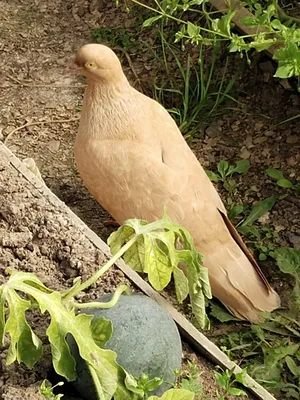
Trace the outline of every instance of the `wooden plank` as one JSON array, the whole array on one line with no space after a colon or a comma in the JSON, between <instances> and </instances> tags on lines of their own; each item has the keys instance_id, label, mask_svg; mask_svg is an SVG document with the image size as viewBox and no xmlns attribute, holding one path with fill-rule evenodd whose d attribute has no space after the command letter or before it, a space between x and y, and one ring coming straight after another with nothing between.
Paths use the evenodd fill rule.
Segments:
<instances>
[{"instance_id":1,"label":"wooden plank","mask_svg":"<svg viewBox=\"0 0 300 400\"><path fill-rule=\"evenodd\" d=\"M226 369L234 369L235 372L242 372L241 368L229 359L227 355L223 352L203 334L200 332L180 313L166 300L158 293L133 270L120 259L116 265L140 290L153 299L164 308L177 324L182 335L195 351L201 353L210 361ZM0 140L0 158L2 153L6 155L13 166L41 194L54 206L65 210L74 223L83 231L88 239L101 251L109 258L112 257L109 248L100 237L99 237L75 214L39 179L33 174L27 168ZM246 379L249 390L261 400L276 400L271 394L247 374Z\"/></svg>"}]
</instances>

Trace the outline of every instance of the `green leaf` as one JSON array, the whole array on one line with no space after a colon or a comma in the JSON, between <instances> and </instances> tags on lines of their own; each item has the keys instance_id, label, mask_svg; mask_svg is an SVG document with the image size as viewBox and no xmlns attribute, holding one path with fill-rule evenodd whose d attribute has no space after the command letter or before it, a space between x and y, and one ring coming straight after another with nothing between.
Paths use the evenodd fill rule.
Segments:
<instances>
[{"instance_id":1,"label":"green leaf","mask_svg":"<svg viewBox=\"0 0 300 400\"><path fill-rule=\"evenodd\" d=\"M135 256L133 263L131 257L127 258L125 251L124 258L130 266L138 271L142 271L148 274L149 281L156 290L161 290L166 287L170 281L173 273L176 287L176 293L180 303L186 297L188 280L188 288L192 309L198 323L202 328L207 327L209 323L205 310L205 298L211 298L211 293L208 276L208 270L202 266L202 257L195 248L193 238L186 229L176 224L165 214L162 219L148 224L144 221L133 219L127 221L107 240L114 255L125 244L130 240L135 239L135 243L140 240L139 247L135 246L135 251L140 252L142 256ZM185 264L187 269L187 276L178 271L178 265L181 263ZM177 243L181 243L184 249L178 249Z\"/></svg>"},{"instance_id":2,"label":"green leaf","mask_svg":"<svg viewBox=\"0 0 300 400\"><path fill-rule=\"evenodd\" d=\"M1 332L10 334L10 345L8 351L6 363L9 365L16 361L20 363L23 362L28 368L32 368L37 361L42 357L42 343L32 330L26 320L25 312L31 308L31 303L28 301L23 299L17 294L15 290L9 290L5 288L2 292L2 295L0 301L2 310L6 301L10 312L6 322L3 315L1 323Z\"/></svg>"},{"instance_id":3,"label":"green leaf","mask_svg":"<svg viewBox=\"0 0 300 400\"><path fill-rule=\"evenodd\" d=\"M239 232L245 236L248 237L254 237L258 239L260 238L260 234L258 228L255 226L246 226L242 225L237 228L238 232Z\"/></svg>"},{"instance_id":4,"label":"green leaf","mask_svg":"<svg viewBox=\"0 0 300 400\"><path fill-rule=\"evenodd\" d=\"M228 214L229 219L232 220L242 213L244 210L244 206L242 205L235 205L233 206L232 206Z\"/></svg>"},{"instance_id":5,"label":"green leaf","mask_svg":"<svg viewBox=\"0 0 300 400\"><path fill-rule=\"evenodd\" d=\"M283 79L287 79L291 77L295 74L293 65L287 64L286 65L282 65L278 67L274 76L274 77Z\"/></svg>"},{"instance_id":6,"label":"green leaf","mask_svg":"<svg viewBox=\"0 0 300 400\"><path fill-rule=\"evenodd\" d=\"M216 371L214 371L214 372L216 379L218 385L222 388L226 388L229 382L229 378L230 379L226 373L226 372L221 373Z\"/></svg>"},{"instance_id":7,"label":"green leaf","mask_svg":"<svg viewBox=\"0 0 300 400\"><path fill-rule=\"evenodd\" d=\"M263 343L261 347L263 351L264 357L264 363L260 366L256 366L254 376L265 381L272 380L280 382L281 378L282 365L281 360L285 359L286 356L295 354L299 348L299 344L290 344L286 342L277 346L275 344L271 347Z\"/></svg>"},{"instance_id":8,"label":"green leaf","mask_svg":"<svg viewBox=\"0 0 300 400\"><path fill-rule=\"evenodd\" d=\"M235 380L239 383L246 387L248 387L248 384L246 378L247 374L247 370L245 369L244 368L241 372L237 373L235 373Z\"/></svg>"},{"instance_id":9,"label":"green leaf","mask_svg":"<svg viewBox=\"0 0 300 400\"><path fill-rule=\"evenodd\" d=\"M125 263L138 272L144 272L143 268L145 263L144 243L144 239L141 235L136 241L126 252L123 257ZM117 253L121 248L125 244L135 235L135 230L130 226L124 226L121 227L110 235L107 242L113 255ZM141 225L145 225L147 221L141 221Z\"/></svg>"},{"instance_id":10,"label":"green leaf","mask_svg":"<svg viewBox=\"0 0 300 400\"><path fill-rule=\"evenodd\" d=\"M296 276L300 273L300 251L293 248L284 247L278 248L280 249L275 250L275 257L279 268L280 268L281 272Z\"/></svg>"},{"instance_id":11,"label":"green leaf","mask_svg":"<svg viewBox=\"0 0 300 400\"><path fill-rule=\"evenodd\" d=\"M138 396L143 398L144 394L144 390L138 387L138 384L135 378L131 375L126 372L125 384L126 388L131 392L137 394Z\"/></svg>"},{"instance_id":12,"label":"green leaf","mask_svg":"<svg viewBox=\"0 0 300 400\"><path fill-rule=\"evenodd\" d=\"M270 177L276 180L279 180L283 178L283 174L282 171L281 171L277 169L271 168L267 168L269 169L266 169L265 173Z\"/></svg>"},{"instance_id":13,"label":"green leaf","mask_svg":"<svg viewBox=\"0 0 300 400\"><path fill-rule=\"evenodd\" d=\"M102 399L110 400L114 394L117 388L122 386L122 382L119 381L120 367L116 361L116 355L113 351L109 350L100 349L94 341L92 336L91 321L94 316L82 314L76 315L74 310L69 310L62 304L62 294L58 292L47 289L33 274L21 272L14 272L6 283L2 285L2 298L8 302L10 314L5 326L5 331L11 335L12 343L15 343L18 338L18 347L24 348L24 353L19 361L27 361L28 356L25 352L25 347L28 353L30 343L28 340L28 334L22 336L18 336L19 328L23 320L23 314L29 305L21 302L14 295L15 291L22 292L31 298L35 299L42 313L48 312L51 318L49 326L46 332L51 346L52 358L54 368L57 373L70 381L76 379L75 365L75 361L70 352L69 347L66 341L66 337L69 333L75 340L81 356L95 372L97 376L104 394ZM15 314L16 304L22 304L22 313ZM16 319L17 322L10 323L10 318ZM13 299L13 303L11 306L11 299Z\"/></svg>"},{"instance_id":14,"label":"green leaf","mask_svg":"<svg viewBox=\"0 0 300 400\"><path fill-rule=\"evenodd\" d=\"M214 182L218 182L220 179L220 177L215 173L211 171L207 170L205 171L209 179Z\"/></svg>"},{"instance_id":15,"label":"green leaf","mask_svg":"<svg viewBox=\"0 0 300 400\"><path fill-rule=\"evenodd\" d=\"M176 296L180 305L185 300L189 293L189 288L188 281L183 271L179 268L175 267L173 271L173 275L175 284Z\"/></svg>"},{"instance_id":16,"label":"green leaf","mask_svg":"<svg viewBox=\"0 0 300 400\"><path fill-rule=\"evenodd\" d=\"M288 367L292 374L296 377L300 377L300 368L295 362L292 357L288 356L286 356L285 359L285 361Z\"/></svg>"},{"instance_id":17,"label":"green leaf","mask_svg":"<svg viewBox=\"0 0 300 400\"><path fill-rule=\"evenodd\" d=\"M196 380L198 379L182 379L182 381L180 383L181 388L184 389L188 390L194 393L197 397L203 394L203 392L202 385Z\"/></svg>"},{"instance_id":18,"label":"green leaf","mask_svg":"<svg viewBox=\"0 0 300 400\"><path fill-rule=\"evenodd\" d=\"M242 223L242 227L249 225L251 225L269 211L271 210L277 200L276 197L272 196L265 199L255 204L246 220Z\"/></svg>"},{"instance_id":19,"label":"green leaf","mask_svg":"<svg viewBox=\"0 0 300 400\"><path fill-rule=\"evenodd\" d=\"M228 393L233 396L247 396L247 394L244 390L236 388L230 387L228 389Z\"/></svg>"},{"instance_id":20,"label":"green leaf","mask_svg":"<svg viewBox=\"0 0 300 400\"><path fill-rule=\"evenodd\" d=\"M241 18L240 22L245 25L251 27L257 26L258 22L256 17L252 16L246 16L248 17Z\"/></svg>"},{"instance_id":21,"label":"green leaf","mask_svg":"<svg viewBox=\"0 0 300 400\"><path fill-rule=\"evenodd\" d=\"M211 302L211 313L210 313L213 317L217 319L221 322L236 321L238 321L238 319L228 312L225 308L218 304L212 301Z\"/></svg>"},{"instance_id":22,"label":"green leaf","mask_svg":"<svg viewBox=\"0 0 300 400\"><path fill-rule=\"evenodd\" d=\"M156 16L148 18L148 19L143 22L142 26L143 28L152 26L154 23L155 22L159 20L164 16L161 15L156 15Z\"/></svg>"},{"instance_id":23,"label":"green leaf","mask_svg":"<svg viewBox=\"0 0 300 400\"><path fill-rule=\"evenodd\" d=\"M233 172L237 173L242 174L246 173L249 169L250 162L248 161L250 160L238 160L240 161L236 162L236 166L234 168Z\"/></svg>"},{"instance_id":24,"label":"green leaf","mask_svg":"<svg viewBox=\"0 0 300 400\"><path fill-rule=\"evenodd\" d=\"M159 378L154 378L150 380L146 383L145 388L145 392L151 392L157 389L163 383L163 379Z\"/></svg>"},{"instance_id":25,"label":"green leaf","mask_svg":"<svg viewBox=\"0 0 300 400\"><path fill-rule=\"evenodd\" d=\"M277 181L277 185L284 188L292 188L294 186L292 182L287 179L283 178L284 179L280 179Z\"/></svg>"},{"instance_id":26,"label":"green leaf","mask_svg":"<svg viewBox=\"0 0 300 400\"><path fill-rule=\"evenodd\" d=\"M187 31L188 35L190 38L194 38L194 37L199 35L200 33L200 27L194 24L189 21L188 20L187 27Z\"/></svg>"},{"instance_id":27,"label":"green leaf","mask_svg":"<svg viewBox=\"0 0 300 400\"><path fill-rule=\"evenodd\" d=\"M111 337L112 336L113 328L111 320L107 320L103 317L96 319L92 320L91 327L91 333L93 338L95 342L100 348L104 346Z\"/></svg>"},{"instance_id":28,"label":"green leaf","mask_svg":"<svg viewBox=\"0 0 300 400\"><path fill-rule=\"evenodd\" d=\"M236 13L236 11L232 11L223 15L220 19L218 23L218 31L222 33L224 35L230 37L231 35L230 29L231 27L231 23L232 19Z\"/></svg>"},{"instance_id":29,"label":"green leaf","mask_svg":"<svg viewBox=\"0 0 300 400\"><path fill-rule=\"evenodd\" d=\"M161 397L153 396L149 397L148 400L193 400L195 396L194 393L184 389L170 389L164 393Z\"/></svg>"},{"instance_id":30,"label":"green leaf","mask_svg":"<svg viewBox=\"0 0 300 400\"><path fill-rule=\"evenodd\" d=\"M149 281L155 290L160 291L164 289L169 283L171 279L172 271L172 267L168 255L163 252L159 247L156 241L156 238L154 238L149 235L144 237L145 251L145 257L144 272L148 273Z\"/></svg>"},{"instance_id":31,"label":"green leaf","mask_svg":"<svg viewBox=\"0 0 300 400\"><path fill-rule=\"evenodd\" d=\"M288 39L287 40L286 46L278 49L275 52L273 58L278 61L278 68L276 72L275 77L282 78L289 78L295 75L296 76L300 75L300 50L295 41Z\"/></svg>"},{"instance_id":32,"label":"green leaf","mask_svg":"<svg viewBox=\"0 0 300 400\"><path fill-rule=\"evenodd\" d=\"M218 163L217 168L217 169L220 175L224 180L228 174L229 164L226 160L222 160Z\"/></svg>"}]
</instances>

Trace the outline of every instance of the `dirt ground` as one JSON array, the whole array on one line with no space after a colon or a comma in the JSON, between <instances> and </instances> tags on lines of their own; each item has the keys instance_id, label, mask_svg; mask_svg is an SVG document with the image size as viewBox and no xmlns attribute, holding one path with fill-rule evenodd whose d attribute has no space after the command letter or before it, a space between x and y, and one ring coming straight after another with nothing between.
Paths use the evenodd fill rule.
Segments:
<instances>
[{"instance_id":1,"label":"dirt ground","mask_svg":"<svg viewBox=\"0 0 300 400\"><path fill-rule=\"evenodd\" d=\"M0 40L1 57L0 62L1 71L0 78L0 140L7 138L7 146L21 158L32 157L36 162L48 187L97 233L105 240L113 229L103 225L108 215L90 196L81 183L74 162L73 149L84 88L84 81L70 74L69 67L78 48L91 40L91 29L99 27L127 26L130 18L125 12L115 9L113 2L106 0L56 0L49 2L42 0L9 0L0 2L1 17ZM278 168L295 183L300 180L300 150L299 119L279 125L283 121L300 113L300 97L295 92L288 90L278 81L271 79L270 64L264 57L242 75L238 81L236 97L239 102L238 110L231 110L205 125L200 135L189 142L205 169L215 170L217 162L223 159L233 162L241 158L250 160L251 168L246 175L238 178L238 192L235 199L250 203L274 194L287 193L278 187L263 172L268 167ZM300 197L289 191L288 196L275 206L263 221L279 232L282 246L288 245L300 249ZM129 54L138 75L144 78L152 74L151 65L138 54ZM284 296L282 279L273 265L268 265L263 269L280 294ZM71 278L56 268L64 258L64 253L56 262L54 270L49 261L45 263L44 271L53 271L52 283ZM125 71L134 83L140 88L125 57L123 63ZM145 78L140 83L146 93L150 90ZM20 267L25 268L28 263L21 253ZM224 202L228 200L226 192L220 187ZM34 272L40 269L33 267Z\"/></svg>"}]
</instances>

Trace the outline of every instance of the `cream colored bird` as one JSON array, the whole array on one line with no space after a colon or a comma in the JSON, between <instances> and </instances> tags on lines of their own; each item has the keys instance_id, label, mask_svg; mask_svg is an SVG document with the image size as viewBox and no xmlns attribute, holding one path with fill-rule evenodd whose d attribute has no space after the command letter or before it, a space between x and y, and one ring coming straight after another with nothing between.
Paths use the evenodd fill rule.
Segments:
<instances>
[{"instance_id":1,"label":"cream colored bird","mask_svg":"<svg viewBox=\"0 0 300 400\"><path fill-rule=\"evenodd\" d=\"M197 249L204 255L204 266L208 268L213 295L219 299L232 313L241 319L258 322L260 311L272 311L280 306L280 298L270 286L253 257L232 225L227 217L226 210L216 190L183 137L172 117L160 104L137 91L129 84L116 54L108 47L98 44L87 44L78 51L75 61L80 71L89 81L85 92L79 129L75 145L76 162L81 176L90 193L113 217L120 225L128 218L139 218L151 221L162 218L165 205L170 218L188 229L194 238Z\"/></svg>"}]
</instances>

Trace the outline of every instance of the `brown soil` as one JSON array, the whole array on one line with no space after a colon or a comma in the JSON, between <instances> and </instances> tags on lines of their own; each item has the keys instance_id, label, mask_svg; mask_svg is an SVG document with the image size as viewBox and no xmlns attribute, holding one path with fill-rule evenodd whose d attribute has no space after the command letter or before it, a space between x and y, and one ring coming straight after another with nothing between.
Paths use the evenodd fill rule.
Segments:
<instances>
[{"instance_id":1,"label":"brown soil","mask_svg":"<svg viewBox=\"0 0 300 400\"><path fill-rule=\"evenodd\" d=\"M97 233L105 240L113 229L103 225L108 215L89 195L83 186L74 165L73 149L83 91L83 81L67 72L76 51L82 44L91 41L90 32L92 27L129 26L132 16L114 7L112 1L98 0L55 0L50 3L43 0L0 0L1 15L0 48L2 52L0 82L2 95L0 101L0 140L10 135L6 145L22 159L26 157L34 158L48 187ZM236 96L240 103L232 110L209 123L190 144L204 167L213 170L220 159L235 161L241 158L250 159L251 167L247 175L236 178L239 188L233 199L247 204L275 193L286 193L263 174L266 167L280 168L295 184L300 178L299 164L300 152L299 119L279 125L284 120L300 113L300 96L282 86L286 83L272 80L272 64L267 60L258 58L254 67L246 71L239 80ZM25 247L5 248L7 264L25 270L36 272L52 287L60 287L69 284L76 274L89 275L99 264L95 251L79 235L80 246L73 247L78 234L62 222L59 210L48 209L40 198L31 199L30 192L26 191L27 199L20 190L20 184L16 181L3 189L5 194L11 198L11 203L2 195L4 215L1 228L20 233L18 240L28 239L28 228L33 236ZM279 232L282 245L290 245L300 249L300 199L290 190L289 196L276 205L262 222ZM22 368L13 366L4 374L6 382L2 397L8 400L8 388L33 383L45 377L46 370L43 365L34 372L24 372ZM141 84L145 93L150 92L147 78L151 74L151 65L142 55L129 52L135 71L141 79ZM274 286L284 296L282 279L275 267L266 265L264 269ZM139 85L127 60L123 56L123 63L126 73L134 84ZM220 185L224 201L228 203L232 201ZM108 280L107 291L115 284L115 275ZM28 126L11 133L15 129L27 124ZM44 122L37 125L29 125L34 122ZM6 209L8 221L4 219ZM223 335L227 327L218 334Z\"/></svg>"}]
</instances>

